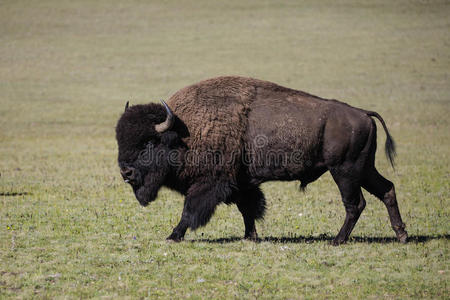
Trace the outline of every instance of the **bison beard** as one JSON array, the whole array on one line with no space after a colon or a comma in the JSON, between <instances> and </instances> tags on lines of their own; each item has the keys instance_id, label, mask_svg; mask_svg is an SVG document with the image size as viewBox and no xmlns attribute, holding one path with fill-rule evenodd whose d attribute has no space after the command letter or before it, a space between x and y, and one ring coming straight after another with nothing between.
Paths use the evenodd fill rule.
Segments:
<instances>
[{"instance_id":1,"label":"bison beard","mask_svg":"<svg viewBox=\"0 0 450 300\"><path fill-rule=\"evenodd\" d=\"M137 199L143 207L155 199L161 186L165 186L186 195L181 220L167 239L175 241L182 240L188 228L193 230L208 223L219 203L236 204L243 217L245 228L245 238L258 239L254 221L263 218L266 206L264 196L259 187L261 183L272 180L300 180L302 189L326 172L330 172L340 191L346 212L344 224L332 244L336 245L346 242L366 204L361 187L381 200L386 206L393 230L400 242L406 242L407 234L399 211L393 184L378 173L375 167L376 137L376 126L372 116L380 121L386 134L385 151L392 165L396 148L384 121L379 114L352 107L339 101L325 99L260 80L238 77L221 77L207 80L182 89L161 105L154 104L127 106L116 127L116 137L119 148L119 164L124 180L132 185ZM146 148L159 159L144 162L139 156ZM205 161L201 160L210 152L221 154L220 160ZM281 163L275 161L280 153L283 159ZM193 164L188 157L199 159ZM270 159L260 161L261 157Z\"/></svg>"},{"instance_id":2,"label":"bison beard","mask_svg":"<svg viewBox=\"0 0 450 300\"><path fill-rule=\"evenodd\" d=\"M138 162L140 162L140 167L136 173L139 178L136 180L136 184L133 184L133 190L137 199L142 206L146 206L156 198L159 190L164 183L165 180L170 171L168 156L169 151L165 143L162 143L155 148L152 143L146 147L145 151L138 156ZM147 158L143 157L143 153L148 156Z\"/></svg>"},{"instance_id":3,"label":"bison beard","mask_svg":"<svg viewBox=\"0 0 450 300\"><path fill-rule=\"evenodd\" d=\"M146 206L151 202L157 197L158 191L162 185L162 183L160 180L159 182L155 180L161 178L154 174L148 174L145 179L143 185L137 187L133 187L133 190L135 194L136 198L142 206Z\"/></svg>"}]
</instances>

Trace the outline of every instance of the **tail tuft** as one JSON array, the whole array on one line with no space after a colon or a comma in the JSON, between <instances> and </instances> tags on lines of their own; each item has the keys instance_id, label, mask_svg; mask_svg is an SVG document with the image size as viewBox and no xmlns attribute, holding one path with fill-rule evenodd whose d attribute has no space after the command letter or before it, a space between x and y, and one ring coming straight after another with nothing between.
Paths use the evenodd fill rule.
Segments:
<instances>
[{"instance_id":1,"label":"tail tuft","mask_svg":"<svg viewBox=\"0 0 450 300\"><path fill-rule=\"evenodd\" d=\"M395 142L390 134L386 131L387 136L385 144L385 153L389 160L394 170L395 170L395 161L394 161L396 154L396 147Z\"/></svg>"}]
</instances>

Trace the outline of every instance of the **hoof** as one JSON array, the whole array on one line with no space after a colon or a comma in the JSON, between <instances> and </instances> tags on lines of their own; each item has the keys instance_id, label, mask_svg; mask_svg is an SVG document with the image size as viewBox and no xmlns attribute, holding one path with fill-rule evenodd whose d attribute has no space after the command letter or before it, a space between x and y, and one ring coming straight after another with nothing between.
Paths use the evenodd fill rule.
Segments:
<instances>
[{"instance_id":1,"label":"hoof","mask_svg":"<svg viewBox=\"0 0 450 300\"><path fill-rule=\"evenodd\" d=\"M259 240L258 237L258 235L256 231L254 231L249 234L245 234L244 239L246 240L253 241L255 242Z\"/></svg>"},{"instance_id":2,"label":"hoof","mask_svg":"<svg viewBox=\"0 0 450 300\"><path fill-rule=\"evenodd\" d=\"M246 236L245 235L244 240L255 242L258 242L259 240L258 236Z\"/></svg>"},{"instance_id":3,"label":"hoof","mask_svg":"<svg viewBox=\"0 0 450 300\"><path fill-rule=\"evenodd\" d=\"M407 243L408 235L406 231L404 231L404 232L397 235L397 239L398 239L400 243L404 244Z\"/></svg>"},{"instance_id":4,"label":"hoof","mask_svg":"<svg viewBox=\"0 0 450 300\"><path fill-rule=\"evenodd\" d=\"M334 246L338 246L346 243L348 241L344 240L343 240L335 238L335 239L330 242L331 245Z\"/></svg>"},{"instance_id":5,"label":"hoof","mask_svg":"<svg viewBox=\"0 0 450 300\"><path fill-rule=\"evenodd\" d=\"M402 223L398 226L393 226L393 229L396 234L398 241L403 244L407 242L407 240L408 236L406 230L405 232L406 225L403 223Z\"/></svg>"},{"instance_id":6,"label":"hoof","mask_svg":"<svg viewBox=\"0 0 450 300\"><path fill-rule=\"evenodd\" d=\"M167 237L166 241L170 243L177 243L183 241L184 239L183 237L179 237L175 236L173 234L171 235L168 237Z\"/></svg>"}]
</instances>

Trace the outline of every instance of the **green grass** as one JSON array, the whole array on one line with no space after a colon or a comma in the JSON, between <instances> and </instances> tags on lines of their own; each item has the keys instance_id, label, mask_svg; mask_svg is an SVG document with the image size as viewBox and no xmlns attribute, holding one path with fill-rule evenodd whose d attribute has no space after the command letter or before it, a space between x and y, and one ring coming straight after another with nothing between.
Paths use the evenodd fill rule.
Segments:
<instances>
[{"instance_id":1,"label":"green grass","mask_svg":"<svg viewBox=\"0 0 450 300\"><path fill-rule=\"evenodd\" d=\"M86 298L90 297L233 298L449 298L450 128L450 4L446 1L319 1L222 1L138 1L116 2L102 1L1 1L0 7L0 298ZM257 225L262 243L243 242L244 225L236 207L220 206L209 224L193 233L188 231L185 242L170 245L165 240L181 214L183 197L165 189L161 190L158 199L147 208L140 208L129 187L120 178L116 161L117 148L114 137L114 127L126 101L145 103L167 97L185 85L218 75L243 75L268 80L325 97L340 99L353 105L379 112L386 121L398 145L397 170L393 172L379 147L377 159L378 169L395 183L400 207L412 241L405 245L394 242L386 210L380 201L366 193L367 206L347 245L332 247L327 242L339 231L345 213L337 188L328 174L309 186L306 195L298 191L298 182L263 184L269 207L265 220ZM379 144L384 143L385 135L379 129Z\"/></svg>"}]
</instances>

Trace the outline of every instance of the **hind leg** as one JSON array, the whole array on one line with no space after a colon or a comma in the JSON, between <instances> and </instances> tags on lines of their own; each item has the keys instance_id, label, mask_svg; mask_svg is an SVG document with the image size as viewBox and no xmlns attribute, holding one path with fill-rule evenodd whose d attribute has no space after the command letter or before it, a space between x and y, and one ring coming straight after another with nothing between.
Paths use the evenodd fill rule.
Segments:
<instances>
[{"instance_id":1,"label":"hind leg","mask_svg":"<svg viewBox=\"0 0 450 300\"><path fill-rule=\"evenodd\" d=\"M265 199L263 194L257 186L253 188L246 188L245 190L241 190L236 200L237 206L243 217L245 226L245 233L244 238L247 239L256 240L258 237L255 225L255 220L263 218L265 210Z\"/></svg>"},{"instance_id":2,"label":"hind leg","mask_svg":"<svg viewBox=\"0 0 450 300\"><path fill-rule=\"evenodd\" d=\"M341 194L346 213L346 215L344 223L338 234L335 238L332 243L334 245L338 245L346 242L348 239L363 210L364 210L366 203L361 191L359 180L349 173L334 169L335 170L330 170L333 178L337 184Z\"/></svg>"},{"instance_id":3,"label":"hind leg","mask_svg":"<svg viewBox=\"0 0 450 300\"><path fill-rule=\"evenodd\" d=\"M401 243L405 243L407 240L407 233L405 230L405 225L403 222L400 214L396 197L394 184L379 174L375 167L374 167L369 169L366 173L363 180L362 184L363 188L381 200L385 205L387 209L390 219L391 225L393 229L396 234L397 238Z\"/></svg>"}]
</instances>

